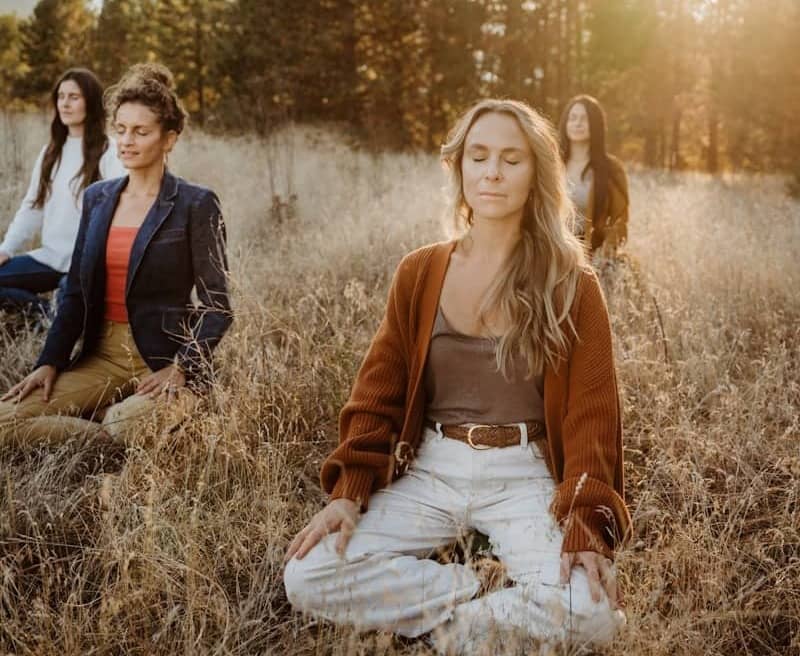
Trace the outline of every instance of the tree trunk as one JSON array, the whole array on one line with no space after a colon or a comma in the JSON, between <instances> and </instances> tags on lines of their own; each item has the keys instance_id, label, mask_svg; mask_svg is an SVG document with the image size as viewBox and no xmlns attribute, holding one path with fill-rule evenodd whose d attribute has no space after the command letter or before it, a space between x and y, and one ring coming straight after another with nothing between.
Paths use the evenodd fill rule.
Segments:
<instances>
[{"instance_id":1,"label":"tree trunk","mask_svg":"<svg viewBox=\"0 0 800 656\"><path fill-rule=\"evenodd\" d=\"M568 44L566 36L564 4L567 0L557 0L556 7L556 17L557 21L556 30L558 40L556 60L557 61L556 104L557 109L564 105L566 93L566 51L568 48Z\"/></svg>"},{"instance_id":2,"label":"tree trunk","mask_svg":"<svg viewBox=\"0 0 800 656\"><path fill-rule=\"evenodd\" d=\"M711 173L717 173L719 169L719 118L717 110L712 101L712 105L709 110L708 129L707 171Z\"/></svg>"},{"instance_id":3,"label":"tree trunk","mask_svg":"<svg viewBox=\"0 0 800 656\"><path fill-rule=\"evenodd\" d=\"M576 0L565 0L564 17L564 35L562 40L564 51L564 74L563 97L560 99L562 107L568 98L572 95L575 87L574 45L575 37L574 33L576 10Z\"/></svg>"},{"instance_id":4,"label":"tree trunk","mask_svg":"<svg viewBox=\"0 0 800 656\"><path fill-rule=\"evenodd\" d=\"M670 142L669 165L669 170L678 170L682 168L682 160L680 152L680 144L682 117L682 109L676 108L673 113L672 130Z\"/></svg>"},{"instance_id":5,"label":"tree trunk","mask_svg":"<svg viewBox=\"0 0 800 656\"><path fill-rule=\"evenodd\" d=\"M197 119L200 127L203 127L205 123L205 107L204 88L205 84L204 73L204 60L201 16L195 17L195 48L196 86L196 92L198 96L198 115Z\"/></svg>"},{"instance_id":6,"label":"tree trunk","mask_svg":"<svg viewBox=\"0 0 800 656\"><path fill-rule=\"evenodd\" d=\"M574 67L575 75L573 82L579 92L583 92L585 84L583 70L583 19L582 14L584 10L583 2L579 2L574 13Z\"/></svg>"},{"instance_id":7,"label":"tree trunk","mask_svg":"<svg viewBox=\"0 0 800 656\"><path fill-rule=\"evenodd\" d=\"M656 167L658 163L658 148L657 144L658 138L658 132L656 124L646 127L644 138L644 156L645 164L650 167Z\"/></svg>"},{"instance_id":8,"label":"tree trunk","mask_svg":"<svg viewBox=\"0 0 800 656\"><path fill-rule=\"evenodd\" d=\"M710 66L709 77L708 120L708 146L706 154L706 168L711 173L717 173L719 168L719 113L718 109L720 85L721 63L720 59L721 55L720 51L723 46L723 31L726 20L727 1L720 0L714 8L712 15L712 37L710 42L712 50L709 59Z\"/></svg>"},{"instance_id":9,"label":"tree trunk","mask_svg":"<svg viewBox=\"0 0 800 656\"><path fill-rule=\"evenodd\" d=\"M550 62L551 60L550 51L551 47L549 38L550 16L550 4L548 0L545 0L542 7L542 17L540 25L541 33L541 66L542 74L540 90L541 96L541 106L545 112L549 111L549 98L551 90L550 80L551 70Z\"/></svg>"}]
</instances>

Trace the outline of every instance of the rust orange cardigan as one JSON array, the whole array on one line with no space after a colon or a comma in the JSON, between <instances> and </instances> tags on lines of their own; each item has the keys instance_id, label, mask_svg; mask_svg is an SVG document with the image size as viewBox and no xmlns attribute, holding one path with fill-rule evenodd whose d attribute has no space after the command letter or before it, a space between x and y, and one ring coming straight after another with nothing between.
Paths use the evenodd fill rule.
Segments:
<instances>
[{"instance_id":1,"label":"rust orange cardigan","mask_svg":"<svg viewBox=\"0 0 800 656\"><path fill-rule=\"evenodd\" d=\"M578 336L571 335L569 351L556 369L547 366L544 378L544 398L547 435L546 459L557 486L551 509L564 530L563 552L594 550L610 556L629 531L630 517L624 501L621 423L610 324L605 303L597 277L588 269L580 280L570 314ZM423 376L430 339L444 277L455 242L445 242L424 247L405 256L394 274L384 317L359 371L350 396L340 415L340 444L322 465L321 485L334 498L349 498L366 508L370 494L391 482L400 472L403 458L415 450L420 440L425 406Z\"/></svg>"}]
</instances>

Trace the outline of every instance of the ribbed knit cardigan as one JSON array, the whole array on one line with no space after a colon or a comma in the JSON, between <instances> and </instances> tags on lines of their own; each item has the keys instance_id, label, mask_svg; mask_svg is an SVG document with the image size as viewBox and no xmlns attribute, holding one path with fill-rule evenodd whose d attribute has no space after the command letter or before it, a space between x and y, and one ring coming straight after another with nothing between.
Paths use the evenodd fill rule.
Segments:
<instances>
[{"instance_id":1,"label":"ribbed knit cardigan","mask_svg":"<svg viewBox=\"0 0 800 656\"><path fill-rule=\"evenodd\" d=\"M576 333L567 328L569 348L556 369L547 365L544 376L544 400L547 437L545 458L557 485L551 509L564 532L562 552L596 551L613 558L613 551L629 532L630 516L624 501L621 423L610 324L604 299L596 276L589 269L581 276L570 313ZM366 508L370 494L391 482L401 472L404 459L415 451L421 437L425 406L423 376L432 330L444 277L455 242L445 242L424 247L405 256L395 272L384 316L359 371L349 399L340 414L340 444L324 462L321 471L322 486L334 498L349 498Z\"/></svg>"}]
</instances>

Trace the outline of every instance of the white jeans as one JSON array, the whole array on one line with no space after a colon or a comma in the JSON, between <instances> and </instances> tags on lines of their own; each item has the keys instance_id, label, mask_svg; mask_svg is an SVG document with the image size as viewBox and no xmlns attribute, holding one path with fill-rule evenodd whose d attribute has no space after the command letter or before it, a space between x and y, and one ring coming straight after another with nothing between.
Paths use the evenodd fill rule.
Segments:
<instances>
[{"instance_id":1,"label":"white jeans","mask_svg":"<svg viewBox=\"0 0 800 656\"><path fill-rule=\"evenodd\" d=\"M467 652L471 634L486 632L487 628L516 629L547 643L567 641L573 644L601 644L609 641L625 618L621 611L613 611L605 597L598 603L591 601L587 577L582 568L573 569L570 584L559 584L560 552L563 535L548 509L555 485L536 445L479 450L426 429L416 460L406 474L370 498L368 511L361 517L342 559L334 552L335 534L327 536L301 560L294 558L286 565L284 580L288 599L296 609L340 623L349 623L363 630L388 630L413 638L440 626L439 635L461 636L448 644L454 652ZM459 564L442 564L426 558L434 548L452 543L470 526L489 536L493 553L501 560L515 585L473 600L480 583L470 567Z\"/></svg>"}]
</instances>

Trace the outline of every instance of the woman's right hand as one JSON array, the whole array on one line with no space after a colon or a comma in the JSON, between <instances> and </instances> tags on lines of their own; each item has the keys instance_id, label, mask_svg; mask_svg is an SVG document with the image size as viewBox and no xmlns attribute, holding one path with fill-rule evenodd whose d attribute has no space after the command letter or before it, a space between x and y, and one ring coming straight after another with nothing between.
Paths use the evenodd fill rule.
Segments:
<instances>
[{"instance_id":1,"label":"woman's right hand","mask_svg":"<svg viewBox=\"0 0 800 656\"><path fill-rule=\"evenodd\" d=\"M0 266L4 265L7 262L11 259L11 257L8 253L1 251L0 252Z\"/></svg>"},{"instance_id":2,"label":"woman's right hand","mask_svg":"<svg viewBox=\"0 0 800 656\"><path fill-rule=\"evenodd\" d=\"M286 553L284 562L288 561L294 556L301 559L323 538L327 535L338 531L339 535L336 541L335 548L340 556L344 554L347 545L354 532L360 513L359 504L349 499L339 498L330 502L312 518L305 528L301 530L291 543Z\"/></svg>"},{"instance_id":3,"label":"woman's right hand","mask_svg":"<svg viewBox=\"0 0 800 656\"><path fill-rule=\"evenodd\" d=\"M34 390L38 388L43 388L43 400L46 402L50 400L50 394L59 372L53 365L43 365L35 370L19 383L11 388L0 400L5 401L13 399L16 402L20 402L25 398Z\"/></svg>"}]
</instances>

